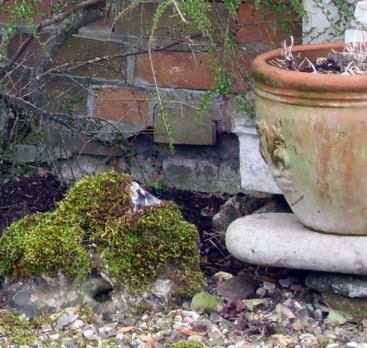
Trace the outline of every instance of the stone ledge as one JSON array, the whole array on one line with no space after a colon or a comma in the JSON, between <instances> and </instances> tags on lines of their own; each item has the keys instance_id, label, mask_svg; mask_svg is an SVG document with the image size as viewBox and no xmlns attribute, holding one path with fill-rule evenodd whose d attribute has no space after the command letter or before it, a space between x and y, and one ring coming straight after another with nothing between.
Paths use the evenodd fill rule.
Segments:
<instances>
[{"instance_id":1,"label":"stone ledge","mask_svg":"<svg viewBox=\"0 0 367 348\"><path fill-rule=\"evenodd\" d=\"M235 220L229 227L226 233L226 245L229 252L236 258L243 262L266 266L281 267L342 273L367 275L367 236L345 236L322 233L313 231L303 226L293 214L271 213L251 215Z\"/></svg>"}]
</instances>

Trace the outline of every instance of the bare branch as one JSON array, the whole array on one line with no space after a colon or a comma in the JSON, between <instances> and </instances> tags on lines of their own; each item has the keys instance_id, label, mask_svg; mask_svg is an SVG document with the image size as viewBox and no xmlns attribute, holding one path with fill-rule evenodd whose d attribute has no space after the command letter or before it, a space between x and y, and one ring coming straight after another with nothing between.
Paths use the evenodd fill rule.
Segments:
<instances>
[{"instance_id":1,"label":"bare branch","mask_svg":"<svg viewBox=\"0 0 367 348\"><path fill-rule=\"evenodd\" d=\"M64 20L64 19L80 10L87 8L94 5L104 5L106 0L86 0L76 5L70 9L64 12L57 14L50 18L48 18L38 24L35 29L35 33L38 34L45 28L49 26L53 25ZM29 46L34 39L33 35L29 35L25 41L21 44L15 53L7 63L0 70L0 77L1 77L14 66L15 63L24 52Z\"/></svg>"}]
</instances>

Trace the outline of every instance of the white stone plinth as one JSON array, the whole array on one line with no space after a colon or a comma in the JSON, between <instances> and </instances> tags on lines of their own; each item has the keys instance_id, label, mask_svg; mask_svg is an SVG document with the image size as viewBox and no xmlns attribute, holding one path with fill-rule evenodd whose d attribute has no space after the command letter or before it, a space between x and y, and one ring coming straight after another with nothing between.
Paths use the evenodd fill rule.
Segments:
<instances>
[{"instance_id":1,"label":"white stone plinth","mask_svg":"<svg viewBox=\"0 0 367 348\"><path fill-rule=\"evenodd\" d=\"M253 191L276 194L282 194L278 186L274 180L267 165L261 156L259 140L255 126L251 125L251 126L236 124L233 131L239 138L239 148L241 184L242 188L248 191Z\"/></svg>"},{"instance_id":2,"label":"white stone plinth","mask_svg":"<svg viewBox=\"0 0 367 348\"><path fill-rule=\"evenodd\" d=\"M251 215L235 220L229 227L226 233L226 245L229 252L237 259L247 263L260 265L332 272L367 275L367 236L346 236L327 234L313 231L303 226L293 214L266 213Z\"/></svg>"}]
</instances>

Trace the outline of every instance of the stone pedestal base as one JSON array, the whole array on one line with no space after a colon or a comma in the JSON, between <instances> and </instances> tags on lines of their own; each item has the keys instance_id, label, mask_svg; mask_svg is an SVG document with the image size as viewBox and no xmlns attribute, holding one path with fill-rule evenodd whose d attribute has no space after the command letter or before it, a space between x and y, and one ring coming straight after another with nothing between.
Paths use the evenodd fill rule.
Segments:
<instances>
[{"instance_id":1,"label":"stone pedestal base","mask_svg":"<svg viewBox=\"0 0 367 348\"><path fill-rule=\"evenodd\" d=\"M243 262L266 266L281 267L353 274L367 275L367 236L346 236L327 234L313 231L303 226L293 214L271 213L251 215L235 220L229 227L226 233L226 247L234 257Z\"/></svg>"}]
</instances>

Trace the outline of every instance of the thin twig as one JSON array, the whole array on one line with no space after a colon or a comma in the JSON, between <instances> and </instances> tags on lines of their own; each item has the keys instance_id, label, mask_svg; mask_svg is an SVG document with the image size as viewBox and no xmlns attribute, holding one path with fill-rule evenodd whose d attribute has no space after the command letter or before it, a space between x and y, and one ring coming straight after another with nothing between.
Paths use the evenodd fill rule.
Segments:
<instances>
[{"instance_id":1,"label":"thin twig","mask_svg":"<svg viewBox=\"0 0 367 348\"><path fill-rule=\"evenodd\" d=\"M172 0L172 2L174 5L182 21L186 24L188 23L188 22L184 16L183 15L176 1L177 0Z\"/></svg>"}]
</instances>

